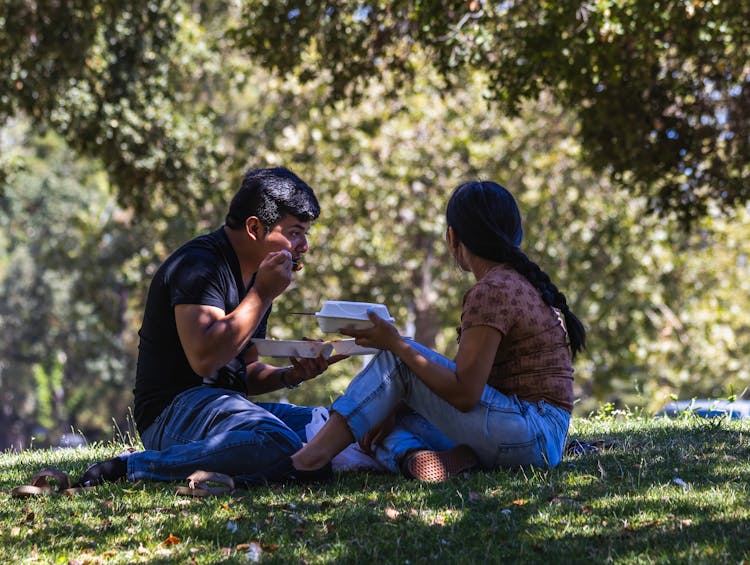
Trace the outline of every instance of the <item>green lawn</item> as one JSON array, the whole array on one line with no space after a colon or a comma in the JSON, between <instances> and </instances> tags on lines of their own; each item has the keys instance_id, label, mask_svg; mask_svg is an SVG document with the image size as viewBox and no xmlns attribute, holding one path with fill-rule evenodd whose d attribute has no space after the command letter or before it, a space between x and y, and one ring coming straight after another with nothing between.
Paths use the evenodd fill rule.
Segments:
<instances>
[{"instance_id":1,"label":"green lawn","mask_svg":"<svg viewBox=\"0 0 750 565\"><path fill-rule=\"evenodd\" d=\"M0 559L5 563L301 563L489 563L512 562L559 563L740 563L750 561L750 516L748 490L750 479L750 423L720 419L708 420L692 417L671 420L622 415L573 420L571 436L585 441L604 440L612 445L601 452L566 458L557 469L546 471L480 472L437 485L420 484L391 475L343 474L327 485L258 488L208 500L175 496L175 485L143 483L108 485L78 495L18 499L10 496L11 487L25 482L44 466L56 466L77 477L90 461L121 452L123 445L100 445L81 450L33 451L0 454Z\"/></svg>"}]
</instances>

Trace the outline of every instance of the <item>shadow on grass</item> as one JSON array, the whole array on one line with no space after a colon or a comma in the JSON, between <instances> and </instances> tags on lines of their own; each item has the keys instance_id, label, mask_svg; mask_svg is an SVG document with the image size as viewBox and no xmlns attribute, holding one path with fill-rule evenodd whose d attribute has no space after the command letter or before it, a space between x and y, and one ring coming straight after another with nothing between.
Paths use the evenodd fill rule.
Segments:
<instances>
[{"instance_id":1,"label":"shadow on grass","mask_svg":"<svg viewBox=\"0 0 750 565\"><path fill-rule=\"evenodd\" d=\"M92 492L70 498L17 500L4 495L0 510L2 544L22 558L46 546L50 561L87 551L99 556L113 552L112 561L172 559L176 562L225 560L230 554L243 563L238 544L260 543L264 562L410 563L589 562L740 562L748 559L750 509L750 434L745 427L700 421L657 423L635 421L621 425L602 425L575 431L583 441L605 440L613 446L598 453L566 458L556 469L480 472L433 486L388 475L341 474L330 485L261 487L214 499L187 499L174 496L174 484L106 485ZM39 461L25 459L19 463L0 461L1 487L10 489L8 476L24 473ZM92 460L84 453L70 452L60 462L59 467L79 473ZM170 534L180 541L169 544Z\"/></svg>"}]
</instances>

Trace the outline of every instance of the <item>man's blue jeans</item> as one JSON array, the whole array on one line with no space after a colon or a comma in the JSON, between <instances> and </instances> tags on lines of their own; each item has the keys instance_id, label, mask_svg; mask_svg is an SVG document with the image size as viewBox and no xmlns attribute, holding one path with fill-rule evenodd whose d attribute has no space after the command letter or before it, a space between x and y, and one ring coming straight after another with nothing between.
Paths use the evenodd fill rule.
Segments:
<instances>
[{"instance_id":1,"label":"man's blue jeans","mask_svg":"<svg viewBox=\"0 0 750 565\"><path fill-rule=\"evenodd\" d=\"M311 420L312 408L278 403L254 403L238 392L205 386L200 386L180 393L140 437L146 450L128 456L128 480L183 480L197 469L224 473L249 484L280 478L269 475L284 459L300 449L306 440L305 427Z\"/></svg>"},{"instance_id":2,"label":"man's blue jeans","mask_svg":"<svg viewBox=\"0 0 750 565\"><path fill-rule=\"evenodd\" d=\"M393 430L383 439L381 444L373 446L375 459L385 468L392 473L399 473L401 464L408 453L420 450L443 451L456 446L454 442L422 416L413 411L399 417Z\"/></svg>"},{"instance_id":3,"label":"man's blue jeans","mask_svg":"<svg viewBox=\"0 0 750 565\"><path fill-rule=\"evenodd\" d=\"M352 380L345 393L333 403L332 409L345 418L356 440L380 422L402 401L423 417L453 442L471 447L484 467L491 468L530 465L544 467L557 465L561 460L570 420L569 412L542 401L531 402L507 396L486 385L478 405L468 412L462 412L432 392L398 357L387 351L382 351L373 358L369 365ZM411 345L427 358L448 367L455 368L453 361L415 342Z\"/></svg>"}]
</instances>

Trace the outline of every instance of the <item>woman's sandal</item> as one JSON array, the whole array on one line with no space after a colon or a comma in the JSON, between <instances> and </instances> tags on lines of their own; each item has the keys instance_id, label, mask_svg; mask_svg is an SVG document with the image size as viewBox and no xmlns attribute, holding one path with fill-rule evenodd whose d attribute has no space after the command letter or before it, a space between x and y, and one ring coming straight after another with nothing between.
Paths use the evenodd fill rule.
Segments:
<instances>
[{"instance_id":1,"label":"woman's sandal","mask_svg":"<svg viewBox=\"0 0 750 565\"><path fill-rule=\"evenodd\" d=\"M235 486L234 480L229 476L221 473L198 470L187 477L188 486L177 487L176 494L200 497L219 496L230 493L234 490ZM206 483L218 483L225 486L211 486Z\"/></svg>"},{"instance_id":2,"label":"woman's sandal","mask_svg":"<svg viewBox=\"0 0 750 565\"><path fill-rule=\"evenodd\" d=\"M82 487L71 488L71 484L69 476L64 472L53 468L49 468L41 471L32 478L31 484L16 486L11 491L12 497L23 498L44 495L72 495L89 489Z\"/></svg>"}]
</instances>

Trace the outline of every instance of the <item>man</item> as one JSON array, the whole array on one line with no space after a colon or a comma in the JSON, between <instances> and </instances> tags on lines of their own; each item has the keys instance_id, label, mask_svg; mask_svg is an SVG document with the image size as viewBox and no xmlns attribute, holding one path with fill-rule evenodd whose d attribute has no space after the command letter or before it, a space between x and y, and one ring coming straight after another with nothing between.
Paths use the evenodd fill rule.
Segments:
<instances>
[{"instance_id":1,"label":"man","mask_svg":"<svg viewBox=\"0 0 750 565\"><path fill-rule=\"evenodd\" d=\"M308 249L307 232L321 210L312 189L287 168L250 169L230 205L224 227L192 240L173 253L159 268L151 283L141 329L134 401L135 422L146 450L90 465L79 482L83 487L121 479L182 480L198 469L231 475L240 485L291 478L323 479L330 469L308 475L294 470L288 457L301 447L313 409L285 404L251 402L247 396L296 386L317 376L345 356L310 359L291 359L291 366L278 368L259 362L252 338L264 338L272 301L289 286L294 268Z\"/></svg>"}]
</instances>

